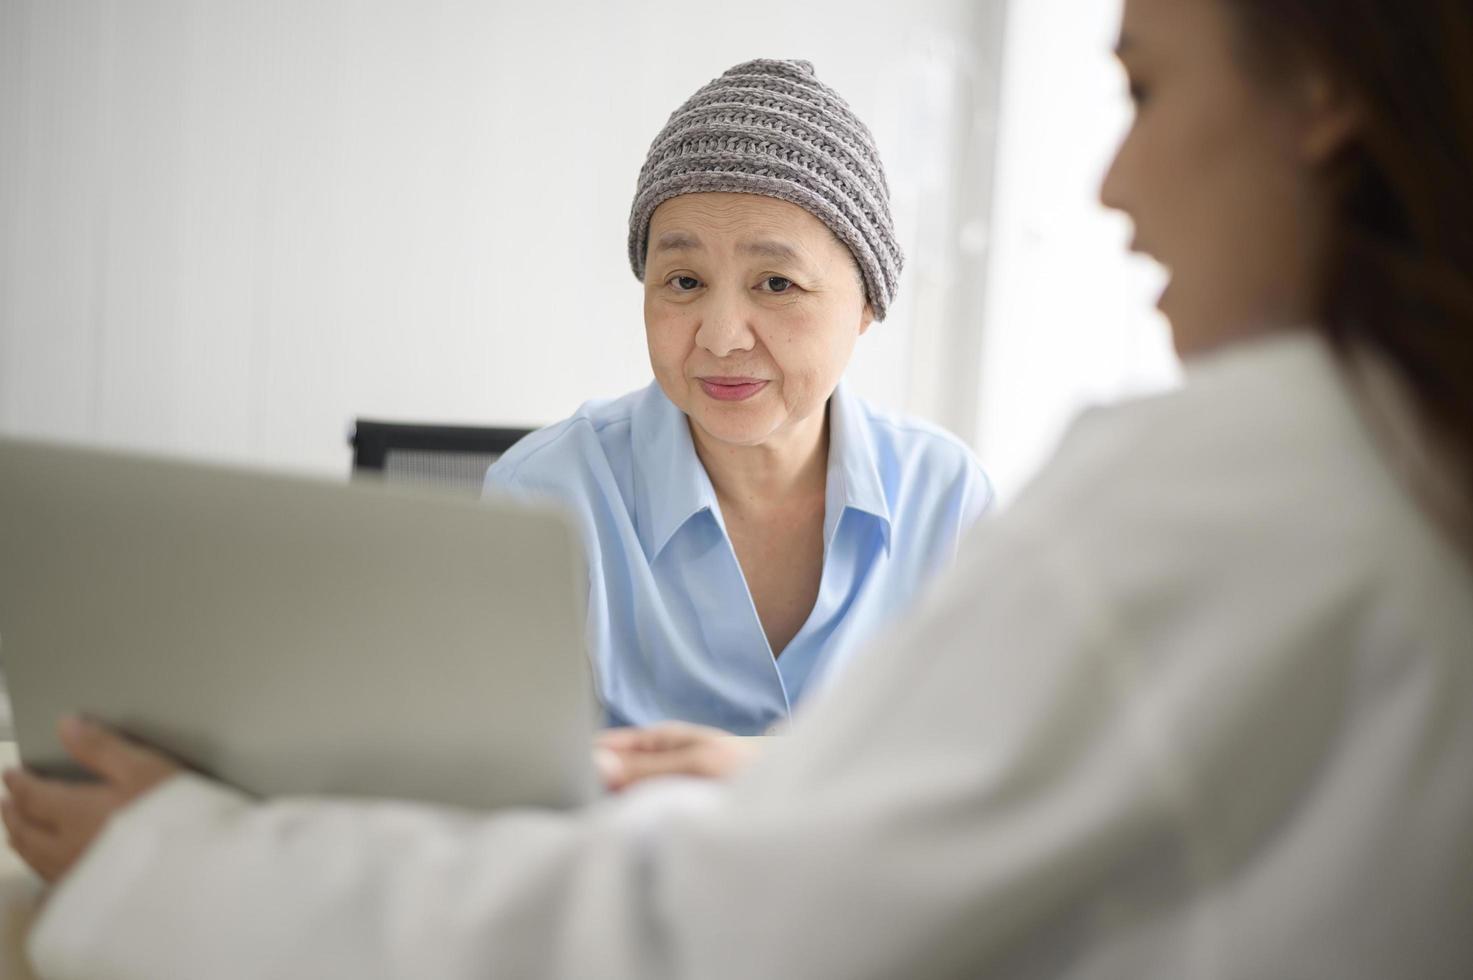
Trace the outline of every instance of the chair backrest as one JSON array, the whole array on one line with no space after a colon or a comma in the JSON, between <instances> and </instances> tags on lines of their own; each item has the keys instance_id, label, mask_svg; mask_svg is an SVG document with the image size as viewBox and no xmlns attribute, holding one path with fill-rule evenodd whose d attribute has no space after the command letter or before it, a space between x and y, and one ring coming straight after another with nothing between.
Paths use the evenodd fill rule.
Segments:
<instances>
[{"instance_id":1,"label":"chair backrest","mask_svg":"<svg viewBox=\"0 0 1473 980\"><path fill-rule=\"evenodd\" d=\"M486 471L494 461L532 429L393 423L359 419L349 440L354 450L353 476L377 476L389 482L427 483L471 495L479 495Z\"/></svg>"}]
</instances>

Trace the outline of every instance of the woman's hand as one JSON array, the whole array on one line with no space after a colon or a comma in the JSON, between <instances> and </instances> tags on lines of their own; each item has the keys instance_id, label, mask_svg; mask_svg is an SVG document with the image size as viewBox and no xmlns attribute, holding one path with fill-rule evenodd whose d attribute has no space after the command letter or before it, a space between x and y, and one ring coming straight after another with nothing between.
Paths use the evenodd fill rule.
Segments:
<instances>
[{"instance_id":1,"label":"woman's hand","mask_svg":"<svg viewBox=\"0 0 1473 980\"><path fill-rule=\"evenodd\" d=\"M3 774L8 797L0 802L0 811L12 849L47 882L55 882L69 871L116 812L179 772L179 767L170 760L103 727L76 717L67 717L59 725L60 738L68 753L84 768L98 777L100 782L88 783L46 778L15 768Z\"/></svg>"},{"instance_id":2,"label":"woman's hand","mask_svg":"<svg viewBox=\"0 0 1473 980\"><path fill-rule=\"evenodd\" d=\"M647 727L614 729L602 732L595 739L595 763L606 788L616 792L642 780L662 776L690 776L715 779L726 778L745 766L759 753L763 738L736 736L718 729L679 722L669 722Z\"/></svg>"}]
</instances>

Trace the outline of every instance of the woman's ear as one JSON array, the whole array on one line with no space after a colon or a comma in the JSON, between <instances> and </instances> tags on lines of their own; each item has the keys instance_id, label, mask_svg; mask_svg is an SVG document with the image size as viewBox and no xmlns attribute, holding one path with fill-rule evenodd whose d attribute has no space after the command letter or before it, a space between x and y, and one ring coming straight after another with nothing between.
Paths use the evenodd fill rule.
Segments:
<instances>
[{"instance_id":1,"label":"woman's ear","mask_svg":"<svg viewBox=\"0 0 1473 980\"><path fill-rule=\"evenodd\" d=\"M861 317L859 327L859 336L865 334L869 328L875 321L875 317L872 305L867 301L861 313Z\"/></svg>"},{"instance_id":2,"label":"woman's ear","mask_svg":"<svg viewBox=\"0 0 1473 980\"><path fill-rule=\"evenodd\" d=\"M1306 72L1300 88L1300 101L1302 109L1302 124L1299 141L1299 150L1305 162L1312 166L1323 166L1340 153L1354 138L1361 128L1362 116L1359 103L1339 80L1326 71L1314 69Z\"/></svg>"}]
</instances>

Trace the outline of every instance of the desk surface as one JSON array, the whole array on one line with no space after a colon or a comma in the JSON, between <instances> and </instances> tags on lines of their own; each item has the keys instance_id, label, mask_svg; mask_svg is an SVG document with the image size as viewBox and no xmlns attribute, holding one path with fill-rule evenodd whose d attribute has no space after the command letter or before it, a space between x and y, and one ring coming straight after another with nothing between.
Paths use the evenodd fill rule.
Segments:
<instances>
[{"instance_id":1,"label":"desk surface","mask_svg":"<svg viewBox=\"0 0 1473 980\"><path fill-rule=\"evenodd\" d=\"M25 964L23 950L24 937L32 917L40 891L39 883L7 845L0 845L0 976L9 980L32 980L33 975ZM17 761L15 745L11 742L0 742L0 768L12 767Z\"/></svg>"}]
</instances>

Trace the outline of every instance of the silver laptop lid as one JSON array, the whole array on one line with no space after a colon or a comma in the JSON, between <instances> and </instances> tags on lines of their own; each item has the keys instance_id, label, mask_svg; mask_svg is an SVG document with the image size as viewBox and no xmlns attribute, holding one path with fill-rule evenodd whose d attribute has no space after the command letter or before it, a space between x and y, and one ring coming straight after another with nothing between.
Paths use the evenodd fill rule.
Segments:
<instances>
[{"instance_id":1,"label":"silver laptop lid","mask_svg":"<svg viewBox=\"0 0 1473 980\"><path fill-rule=\"evenodd\" d=\"M582 630L586 578L576 530L555 510L506 502L473 502L402 488L333 482L0 439L0 664L10 690L22 758L37 770L60 773L69 767L54 734L57 717L81 709L228 782L257 794L334 794L407 798L480 808L517 804L569 805L588 799L594 785L588 748L596 714Z\"/></svg>"}]
</instances>

